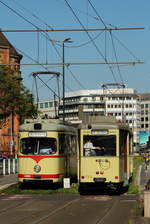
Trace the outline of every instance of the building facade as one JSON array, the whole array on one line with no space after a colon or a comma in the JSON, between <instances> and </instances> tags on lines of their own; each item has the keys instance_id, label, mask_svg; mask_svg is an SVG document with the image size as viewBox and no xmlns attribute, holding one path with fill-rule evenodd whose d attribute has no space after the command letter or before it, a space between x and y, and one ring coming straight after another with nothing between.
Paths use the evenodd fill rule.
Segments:
<instances>
[{"instance_id":1,"label":"building facade","mask_svg":"<svg viewBox=\"0 0 150 224\"><path fill-rule=\"evenodd\" d=\"M1 120L0 127L0 153L15 154L17 154L18 150L18 141L19 121L19 116L15 114L12 115L14 116L11 115L6 118L4 119L6 120ZM0 65L5 65L9 66L9 68L16 72L14 74L16 79L21 77L20 66L20 61L22 57L15 49L7 39L1 31L0 34Z\"/></svg>"},{"instance_id":2,"label":"building facade","mask_svg":"<svg viewBox=\"0 0 150 224\"><path fill-rule=\"evenodd\" d=\"M132 130L134 135L134 142L137 143L139 142L140 115L140 106L139 97L136 90L129 88L124 88L122 89L119 88L115 89L108 89L104 90L100 89L96 90L82 90L71 92L65 93L65 120L70 121L73 123L81 123L84 115L97 116L103 115L110 116L115 116L117 120L119 120L127 123ZM61 102L59 113L61 120L63 116L62 102Z\"/></svg>"},{"instance_id":3,"label":"building facade","mask_svg":"<svg viewBox=\"0 0 150 224\"><path fill-rule=\"evenodd\" d=\"M37 102L35 103L38 109L39 113L39 117L43 118L46 117L50 118L54 118L58 117L58 101L54 100L47 100L45 101L39 101L37 104Z\"/></svg>"},{"instance_id":4,"label":"building facade","mask_svg":"<svg viewBox=\"0 0 150 224\"><path fill-rule=\"evenodd\" d=\"M144 94L139 94L139 100L141 108L140 112L141 112L140 129L139 136L140 134L140 144L146 145L147 143L150 139L149 140L150 132L150 93L142 93Z\"/></svg>"},{"instance_id":5,"label":"building facade","mask_svg":"<svg viewBox=\"0 0 150 224\"><path fill-rule=\"evenodd\" d=\"M149 112L145 109L148 107L150 111L150 97L149 100L149 106L147 106L147 101L143 101L146 103L142 103L140 96L135 89L131 88L114 88L112 89L108 89L102 90L104 89L90 90L81 90L69 92L65 93L65 112L63 116L63 102L61 101L59 109L59 116L62 120L64 115L66 121L69 121L73 123L81 123L86 115L95 116L99 116L103 115L110 116L115 116L117 120L122 121L128 124L131 129L132 129L134 137L134 142L139 144L139 135L140 131L144 124L144 131L147 126L147 123L145 123L148 119L150 128L150 118L145 115ZM41 112L41 115L44 115L46 112L50 117L54 117L55 114L54 107L49 107L48 105L52 105L52 101L39 102L38 108ZM143 112L145 117L142 117Z\"/></svg>"}]
</instances>

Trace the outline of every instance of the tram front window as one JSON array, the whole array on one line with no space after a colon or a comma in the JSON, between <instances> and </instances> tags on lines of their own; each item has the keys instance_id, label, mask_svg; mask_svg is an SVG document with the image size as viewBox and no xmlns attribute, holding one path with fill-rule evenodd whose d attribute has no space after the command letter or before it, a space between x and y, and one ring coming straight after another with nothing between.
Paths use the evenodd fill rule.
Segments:
<instances>
[{"instance_id":1,"label":"tram front window","mask_svg":"<svg viewBox=\"0 0 150 224\"><path fill-rule=\"evenodd\" d=\"M21 153L27 155L25 154L36 155L45 155L52 154L56 153L57 149L57 142L55 138L22 138L20 142L20 151Z\"/></svg>"},{"instance_id":2,"label":"tram front window","mask_svg":"<svg viewBox=\"0 0 150 224\"><path fill-rule=\"evenodd\" d=\"M84 135L83 138L83 155L86 156L116 156L116 136L114 135L104 136L100 136Z\"/></svg>"}]
</instances>

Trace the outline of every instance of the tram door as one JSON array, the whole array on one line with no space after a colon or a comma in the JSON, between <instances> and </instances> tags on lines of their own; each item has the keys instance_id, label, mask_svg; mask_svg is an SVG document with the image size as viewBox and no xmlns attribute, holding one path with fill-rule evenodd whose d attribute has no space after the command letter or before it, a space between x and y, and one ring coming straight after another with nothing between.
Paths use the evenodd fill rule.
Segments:
<instances>
[{"instance_id":1,"label":"tram door","mask_svg":"<svg viewBox=\"0 0 150 224\"><path fill-rule=\"evenodd\" d=\"M120 169L121 175L125 178L127 175L127 131L125 130L120 130Z\"/></svg>"}]
</instances>

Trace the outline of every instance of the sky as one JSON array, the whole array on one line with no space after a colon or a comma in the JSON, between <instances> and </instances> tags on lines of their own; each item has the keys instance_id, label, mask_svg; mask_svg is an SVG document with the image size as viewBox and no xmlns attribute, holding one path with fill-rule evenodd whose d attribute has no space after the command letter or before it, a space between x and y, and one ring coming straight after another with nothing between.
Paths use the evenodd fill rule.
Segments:
<instances>
[{"instance_id":1,"label":"sky","mask_svg":"<svg viewBox=\"0 0 150 224\"><path fill-rule=\"evenodd\" d=\"M32 74L34 72L45 71L58 72L61 74L59 79L60 95L62 95L62 78L63 68L59 65L38 65L41 63L61 63L63 59L63 46L62 41L69 37L72 42L64 44L64 59L68 66L65 66L64 75L65 73L65 90L66 92L84 89L100 89L102 84L109 83L117 83L124 84L129 88L134 88L140 93L150 92L150 13L150 0L125 0L127 1L115 0L112 1L108 0L0 0L0 29L5 32L3 33L19 53L23 55L20 68L24 85L31 90L34 95L36 101L36 95L35 81ZM46 100L53 97L53 91L58 93L58 86L55 75L39 75L40 78L37 78L37 85L39 100ZM145 29L125 30L99 31L54 31L60 29L86 29L107 28L129 28L133 27L138 28L143 28ZM6 32L6 30L36 30L39 29L53 29L53 31L47 32ZM69 62L101 62L106 64L71 65ZM111 64L108 65L109 62L140 62L144 63L129 65L121 64L120 66ZM37 66L32 64L38 63Z\"/></svg>"}]
</instances>

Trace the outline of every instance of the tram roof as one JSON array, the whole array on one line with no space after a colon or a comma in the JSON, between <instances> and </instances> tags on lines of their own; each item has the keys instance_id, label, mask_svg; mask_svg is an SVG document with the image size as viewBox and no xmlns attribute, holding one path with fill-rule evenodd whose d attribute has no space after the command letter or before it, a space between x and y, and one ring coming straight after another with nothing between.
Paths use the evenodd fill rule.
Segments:
<instances>
[{"instance_id":1,"label":"tram roof","mask_svg":"<svg viewBox=\"0 0 150 224\"><path fill-rule=\"evenodd\" d=\"M20 131L71 131L75 132L76 130L76 129L71 123L67 122L63 123L64 122L58 119L26 119L22 125L20 125ZM35 124L41 124L41 129L35 129Z\"/></svg>"},{"instance_id":2,"label":"tram roof","mask_svg":"<svg viewBox=\"0 0 150 224\"><path fill-rule=\"evenodd\" d=\"M89 116L85 118L82 123L78 125L78 128L81 129L91 129L89 128L96 129L101 129L99 128L107 129L105 128L110 129L122 129L130 131L130 129L128 125L124 122L116 120L116 118L112 116Z\"/></svg>"}]
</instances>

